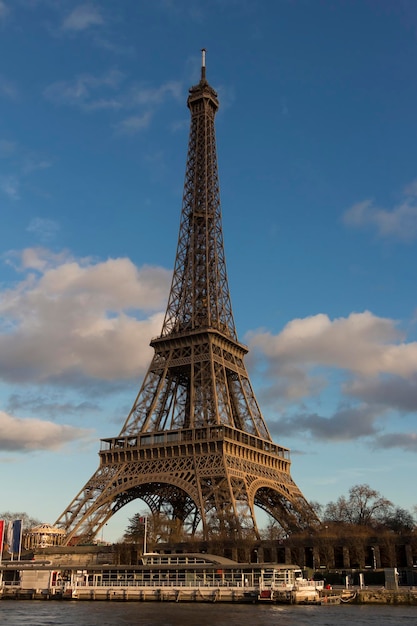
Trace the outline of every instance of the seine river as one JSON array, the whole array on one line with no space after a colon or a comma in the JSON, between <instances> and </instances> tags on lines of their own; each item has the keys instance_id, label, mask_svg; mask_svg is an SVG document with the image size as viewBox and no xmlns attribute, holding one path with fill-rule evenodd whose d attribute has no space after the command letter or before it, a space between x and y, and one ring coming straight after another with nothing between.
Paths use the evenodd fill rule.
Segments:
<instances>
[{"instance_id":1,"label":"seine river","mask_svg":"<svg viewBox=\"0 0 417 626\"><path fill-rule=\"evenodd\" d=\"M0 624L18 626L50 626L58 624L62 626L124 626L128 625L147 626L255 626L335 626L417 626L417 607L403 606L398 607L337 605L325 606L269 606L249 605L137 602L119 603L79 601L20 601L9 600L0 602Z\"/></svg>"}]
</instances>

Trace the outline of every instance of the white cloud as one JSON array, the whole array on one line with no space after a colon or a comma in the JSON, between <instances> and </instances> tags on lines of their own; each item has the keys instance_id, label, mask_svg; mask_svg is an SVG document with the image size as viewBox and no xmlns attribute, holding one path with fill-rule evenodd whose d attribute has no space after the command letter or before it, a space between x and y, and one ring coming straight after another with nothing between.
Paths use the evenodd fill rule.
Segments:
<instances>
[{"instance_id":1,"label":"white cloud","mask_svg":"<svg viewBox=\"0 0 417 626\"><path fill-rule=\"evenodd\" d=\"M159 334L162 326L162 312L168 295L171 273L164 269L155 267L136 268L129 259L110 259L104 262L80 261L50 255L44 250L28 250L21 255L24 278L12 288L0 293L0 379L19 382L58 382L66 384L81 376L105 380L127 379L142 374L149 363L152 353L149 342L152 337Z\"/></svg>"},{"instance_id":2,"label":"white cloud","mask_svg":"<svg viewBox=\"0 0 417 626\"><path fill-rule=\"evenodd\" d=\"M364 438L375 447L397 447L410 451L416 449L412 435L395 436L386 431L386 426L394 419L405 418L417 410L417 342L407 342L394 320L378 317L366 311L362 313L353 313L347 317L332 320L323 314L290 321L278 335L263 331L251 333L248 337L248 344L258 358L257 366L261 369L263 387L259 394L264 404L281 417L271 425L275 433L308 435L318 440L346 441ZM317 413L312 407L321 408L323 414ZM336 397L337 406L332 406Z\"/></svg>"},{"instance_id":3,"label":"white cloud","mask_svg":"<svg viewBox=\"0 0 417 626\"><path fill-rule=\"evenodd\" d=\"M63 251L59 253L54 253L46 248L40 248L27 248L19 252L9 252L5 257L7 263L13 265L16 271L22 271L30 269L34 269L44 273L47 269L51 269L65 263L69 262L72 258L68 251ZM81 261L84 265L90 262L87 258ZM16 258L18 262L18 266L14 261Z\"/></svg>"},{"instance_id":4,"label":"white cloud","mask_svg":"<svg viewBox=\"0 0 417 626\"><path fill-rule=\"evenodd\" d=\"M60 449L70 442L91 436L93 431L86 429L78 428L66 425L60 425L49 421L45 421L38 419L31 419L14 417L0 410L0 451L24 451L46 450L55 451Z\"/></svg>"},{"instance_id":5,"label":"white cloud","mask_svg":"<svg viewBox=\"0 0 417 626\"><path fill-rule=\"evenodd\" d=\"M384 237L391 237L406 241L414 240L417 236L417 180L406 187L404 191L404 200L390 210L387 210L374 205L373 200L366 200L355 204L346 211L343 217L344 222L349 226L358 228L370 226L375 228L379 236Z\"/></svg>"},{"instance_id":6,"label":"white cloud","mask_svg":"<svg viewBox=\"0 0 417 626\"><path fill-rule=\"evenodd\" d=\"M76 7L64 20L62 24L63 30L81 32L93 26L99 26L103 25L104 21L99 9L95 6L91 4L83 4Z\"/></svg>"},{"instance_id":7,"label":"white cloud","mask_svg":"<svg viewBox=\"0 0 417 626\"><path fill-rule=\"evenodd\" d=\"M385 373L406 377L417 372L417 342L406 343L401 342L402 336L393 320L378 317L366 311L362 313L352 313L348 317L331 320L324 313L302 319L296 319L287 324L281 333L275 336L268 332L253 333L248 337L251 347L261 350L269 359L277 362L280 367L298 366L304 369L315 366L333 367L368 376L374 376Z\"/></svg>"}]
</instances>

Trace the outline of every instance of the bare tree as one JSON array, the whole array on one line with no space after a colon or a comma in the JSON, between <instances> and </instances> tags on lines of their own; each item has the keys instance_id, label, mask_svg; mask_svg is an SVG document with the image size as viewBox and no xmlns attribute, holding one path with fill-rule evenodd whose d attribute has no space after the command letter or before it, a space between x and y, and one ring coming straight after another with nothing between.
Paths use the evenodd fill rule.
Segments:
<instances>
[{"instance_id":1,"label":"bare tree","mask_svg":"<svg viewBox=\"0 0 417 626\"><path fill-rule=\"evenodd\" d=\"M23 532L25 532L36 526L40 525L42 522L30 516L26 513L22 512L18 512L16 513L7 511L7 512L0 513L0 520L4 520L6 524L15 520L22 520L22 526Z\"/></svg>"},{"instance_id":2,"label":"bare tree","mask_svg":"<svg viewBox=\"0 0 417 626\"><path fill-rule=\"evenodd\" d=\"M392 509L393 505L388 499L382 497L380 493L374 490L367 484L353 486L350 490L348 498L342 496L335 502L331 502L325 507L324 514L324 521L341 522L365 526L372 526L382 522L388 516Z\"/></svg>"},{"instance_id":3,"label":"bare tree","mask_svg":"<svg viewBox=\"0 0 417 626\"><path fill-rule=\"evenodd\" d=\"M286 531L282 527L277 520L269 517L267 526L261 530L261 539L266 540L279 540L284 539L288 536Z\"/></svg>"},{"instance_id":4,"label":"bare tree","mask_svg":"<svg viewBox=\"0 0 417 626\"><path fill-rule=\"evenodd\" d=\"M309 503L311 507L316 514L319 519L321 519L323 512L324 506L320 503L317 501L309 501Z\"/></svg>"},{"instance_id":5,"label":"bare tree","mask_svg":"<svg viewBox=\"0 0 417 626\"><path fill-rule=\"evenodd\" d=\"M410 532L415 528L416 524L415 520L412 514L406 510L400 507L396 507L394 511L388 513L388 514L383 520L383 524L388 528L396 532Z\"/></svg>"}]
</instances>

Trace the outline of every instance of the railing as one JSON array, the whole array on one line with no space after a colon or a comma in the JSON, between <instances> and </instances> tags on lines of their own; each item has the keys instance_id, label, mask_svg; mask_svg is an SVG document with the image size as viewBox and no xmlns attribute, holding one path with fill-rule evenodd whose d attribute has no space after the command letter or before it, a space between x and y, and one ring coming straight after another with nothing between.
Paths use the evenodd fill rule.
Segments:
<instances>
[{"instance_id":1,"label":"railing","mask_svg":"<svg viewBox=\"0 0 417 626\"><path fill-rule=\"evenodd\" d=\"M173 431L167 431L152 433L145 433L134 436L119 437L106 439L101 439L101 451L105 452L115 450L128 450L134 448L156 446L164 446L179 443L185 443L206 441L231 440L283 458L289 460L290 456L289 450L275 444L271 441L264 440L253 435L227 426L222 425L220 426L210 426L202 428L188 429L184 429Z\"/></svg>"},{"instance_id":2,"label":"railing","mask_svg":"<svg viewBox=\"0 0 417 626\"><path fill-rule=\"evenodd\" d=\"M136 581L116 580L112 581L78 582L74 582L71 586L75 588L101 588L106 587L110 588L115 587L131 587L140 588L144 587L155 588L167 587L172 588L224 588L255 588L251 585L244 584L240 581L232 582L228 581L208 582L195 581L191 582L183 581Z\"/></svg>"}]
</instances>

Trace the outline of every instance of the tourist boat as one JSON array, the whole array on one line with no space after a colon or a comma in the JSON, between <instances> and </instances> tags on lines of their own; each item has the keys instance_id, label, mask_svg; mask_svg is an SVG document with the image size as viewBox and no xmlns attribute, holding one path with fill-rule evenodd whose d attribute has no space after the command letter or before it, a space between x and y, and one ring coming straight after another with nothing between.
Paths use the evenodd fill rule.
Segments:
<instances>
[{"instance_id":1,"label":"tourist boat","mask_svg":"<svg viewBox=\"0 0 417 626\"><path fill-rule=\"evenodd\" d=\"M3 597L22 594L40 597L86 600L130 600L215 601L288 603L307 603L318 602L323 582L304 580L300 567L293 565L262 563L239 563L223 557L205 554L169 554L149 553L144 555L138 565L117 565L59 566L50 562L19 561L5 562L1 565L3 582L1 588Z\"/></svg>"}]
</instances>

